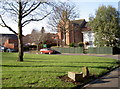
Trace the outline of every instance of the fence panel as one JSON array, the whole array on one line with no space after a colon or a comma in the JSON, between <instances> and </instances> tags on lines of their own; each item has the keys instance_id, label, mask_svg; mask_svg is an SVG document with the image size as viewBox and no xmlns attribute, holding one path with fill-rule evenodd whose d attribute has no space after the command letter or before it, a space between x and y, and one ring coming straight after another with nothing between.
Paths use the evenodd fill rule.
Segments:
<instances>
[{"instance_id":1,"label":"fence panel","mask_svg":"<svg viewBox=\"0 0 120 89\"><path fill-rule=\"evenodd\" d=\"M81 47L82 48L78 47L80 48L75 48L75 53L83 53L83 48Z\"/></svg>"},{"instance_id":2,"label":"fence panel","mask_svg":"<svg viewBox=\"0 0 120 89\"><path fill-rule=\"evenodd\" d=\"M92 47L90 48L88 48L88 53L93 54L120 54L120 48L106 47L93 47L95 48ZM52 48L55 49L55 50L60 52L63 53L83 53L83 48L82 47L80 48Z\"/></svg>"},{"instance_id":3,"label":"fence panel","mask_svg":"<svg viewBox=\"0 0 120 89\"><path fill-rule=\"evenodd\" d=\"M62 48L63 51L64 49L63 53L69 53L69 48Z\"/></svg>"},{"instance_id":4,"label":"fence panel","mask_svg":"<svg viewBox=\"0 0 120 89\"><path fill-rule=\"evenodd\" d=\"M75 53L75 48L69 48L69 53Z\"/></svg>"},{"instance_id":5,"label":"fence panel","mask_svg":"<svg viewBox=\"0 0 120 89\"><path fill-rule=\"evenodd\" d=\"M98 47L94 48L88 48L88 53L90 53L93 54L91 53L96 54L113 54L113 48L111 47Z\"/></svg>"},{"instance_id":6,"label":"fence panel","mask_svg":"<svg viewBox=\"0 0 120 89\"><path fill-rule=\"evenodd\" d=\"M83 48L53 48L53 49L62 53L83 53Z\"/></svg>"}]
</instances>

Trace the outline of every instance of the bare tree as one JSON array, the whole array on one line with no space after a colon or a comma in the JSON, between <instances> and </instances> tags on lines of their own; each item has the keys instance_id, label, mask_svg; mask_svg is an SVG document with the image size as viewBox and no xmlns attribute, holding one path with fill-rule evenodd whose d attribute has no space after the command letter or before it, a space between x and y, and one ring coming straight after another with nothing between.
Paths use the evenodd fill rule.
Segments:
<instances>
[{"instance_id":1,"label":"bare tree","mask_svg":"<svg viewBox=\"0 0 120 89\"><path fill-rule=\"evenodd\" d=\"M63 39L66 46L66 32L70 30L69 29L68 30L69 26L66 26L69 24L70 20L73 20L79 16L78 11L77 13L75 5L70 4L65 2L59 2L59 3L54 5L52 14L50 15L49 20L51 21L48 22L50 27L54 30L58 32L61 32L63 34L63 38L62 41Z\"/></svg>"},{"instance_id":2,"label":"bare tree","mask_svg":"<svg viewBox=\"0 0 120 89\"><path fill-rule=\"evenodd\" d=\"M36 45L37 43L37 49L39 52L39 47L40 43L42 43L47 40L47 33L45 33L45 30L43 26L42 29L39 31L36 30L33 34L32 33L30 38Z\"/></svg>"},{"instance_id":3,"label":"bare tree","mask_svg":"<svg viewBox=\"0 0 120 89\"><path fill-rule=\"evenodd\" d=\"M30 22L34 21L38 21L42 20L50 14L51 13L46 12L44 7L47 3L48 6L48 2L45 0L3 0L1 1L0 2L0 18L2 23L0 23L1 26L4 27L8 28L11 31L18 36L18 41L19 47L18 45L19 50L19 54L18 61L23 61L23 45L22 36L23 38L22 31L23 27L30 23ZM13 26L9 26L4 18L5 16L6 18L6 16L13 20L17 23L18 27L18 32L15 31L12 27Z\"/></svg>"}]
</instances>

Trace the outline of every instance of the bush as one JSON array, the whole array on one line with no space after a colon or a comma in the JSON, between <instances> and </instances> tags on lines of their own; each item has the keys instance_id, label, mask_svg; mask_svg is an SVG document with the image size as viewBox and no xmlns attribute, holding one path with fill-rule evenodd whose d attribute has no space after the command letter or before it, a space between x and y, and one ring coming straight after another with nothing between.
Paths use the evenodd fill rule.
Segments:
<instances>
[{"instance_id":1,"label":"bush","mask_svg":"<svg viewBox=\"0 0 120 89\"><path fill-rule=\"evenodd\" d=\"M88 50L86 49L84 49L83 53L86 54L88 53Z\"/></svg>"},{"instance_id":2,"label":"bush","mask_svg":"<svg viewBox=\"0 0 120 89\"><path fill-rule=\"evenodd\" d=\"M79 47L84 47L84 43L82 42L80 42L78 43Z\"/></svg>"},{"instance_id":3,"label":"bush","mask_svg":"<svg viewBox=\"0 0 120 89\"><path fill-rule=\"evenodd\" d=\"M51 44L47 44L47 48L51 48Z\"/></svg>"},{"instance_id":4,"label":"bush","mask_svg":"<svg viewBox=\"0 0 120 89\"><path fill-rule=\"evenodd\" d=\"M37 49L37 46L35 45L29 45L30 50L31 49L35 49L33 50Z\"/></svg>"},{"instance_id":5,"label":"bush","mask_svg":"<svg viewBox=\"0 0 120 89\"><path fill-rule=\"evenodd\" d=\"M29 46L24 46L23 49L25 51L29 51Z\"/></svg>"},{"instance_id":6,"label":"bush","mask_svg":"<svg viewBox=\"0 0 120 89\"><path fill-rule=\"evenodd\" d=\"M42 48L51 48L52 45L50 44L41 44Z\"/></svg>"},{"instance_id":7,"label":"bush","mask_svg":"<svg viewBox=\"0 0 120 89\"><path fill-rule=\"evenodd\" d=\"M120 48L116 47L113 47L113 54L120 54Z\"/></svg>"},{"instance_id":8,"label":"bush","mask_svg":"<svg viewBox=\"0 0 120 89\"><path fill-rule=\"evenodd\" d=\"M75 44L74 43L70 43L69 47L74 47Z\"/></svg>"}]
</instances>

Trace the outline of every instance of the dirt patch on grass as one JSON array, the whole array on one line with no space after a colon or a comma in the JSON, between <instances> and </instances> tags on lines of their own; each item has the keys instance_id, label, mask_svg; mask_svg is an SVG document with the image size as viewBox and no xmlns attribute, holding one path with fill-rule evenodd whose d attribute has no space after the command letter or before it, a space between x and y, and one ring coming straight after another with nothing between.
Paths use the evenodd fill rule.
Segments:
<instances>
[{"instance_id":1,"label":"dirt patch on grass","mask_svg":"<svg viewBox=\"0 0 120 89\"><path fill-rule=\"evenodd\" d=\"M9 78L2 78L2 80L7 80L11 78Z\"/></svg>"},{"instance_id":2,"label":"dirt patch on grass","mask_svg":"<svg viewBox=\"0 0 120 89\"><path fill-rule=\"evenodd\" d=\"M94 75L91 75L87 77L84 77L83 80L79 81L80 82L76 81L75 81L68 77L68 75L64 75L62 76L58 76L57 78L62 80L60 81L69 82L70 82L76 85L83 85L97 78L99 78Z\"/></svg>"}]
</instances>

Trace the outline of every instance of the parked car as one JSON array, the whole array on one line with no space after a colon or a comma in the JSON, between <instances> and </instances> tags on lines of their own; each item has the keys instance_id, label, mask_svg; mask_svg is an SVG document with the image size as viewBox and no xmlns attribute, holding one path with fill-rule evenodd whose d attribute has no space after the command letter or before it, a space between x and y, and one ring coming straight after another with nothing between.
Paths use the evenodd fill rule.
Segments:
<instances>
[{"instance_id":1,"label":"parked car","mask_svg":"<svg viewBox=\"0 0 120 89\"><path fill-rule=\"evenodd\" d=\"M9 48L2 46L0 46L0 52L17 52L17 50Z\"/></svg>"},{"instance_id":2,"label":"parked car","mask_svg":"<svg viewBox=\"0 0 120 89\"><path fill-rule=\"evenodd\" d=\"M0 52L6 52L7 48L3 46L0 46Z\"/></svg>"},{"instance_id":3,"label":"parked car","mask_svg":"<svg viewBox=\"0 0 120 89\"><path fill-rule=\"evenodd\" d=\"M46 54L46 53L50 54L55 53L55 50L48 48L43 48L45 49L40 49L41 54Z\"/></svg>"},{"instance_id":4,"label":"parked car","mask_svg":"<svg viewBox=\"0 0 120 89\"><path fill-rule=\"evenodd\" d=\"M9 48L8 49L7 47L6 52L17 52L17 50Z\"/></svg>"},{"instance_id":5,"label":"parked car","mask_svg":"<svg viewBox=\"0 0 120 89\"><path fill-rule=\"evenodd\" d=\"M48 48L42 48L44 49L40 49L41 54L61 54L61 53L55 50Z\"/></svg>"},{"instance_id":6,"label":"parked car","mask_svg":"<svg viewBox=\"0 0 120 89\"><path fill-rule=\"evenodd\" d=\"M3 52L4 51L4 47L0 46L0 52Z\"/></svg>"}]
</instances>

